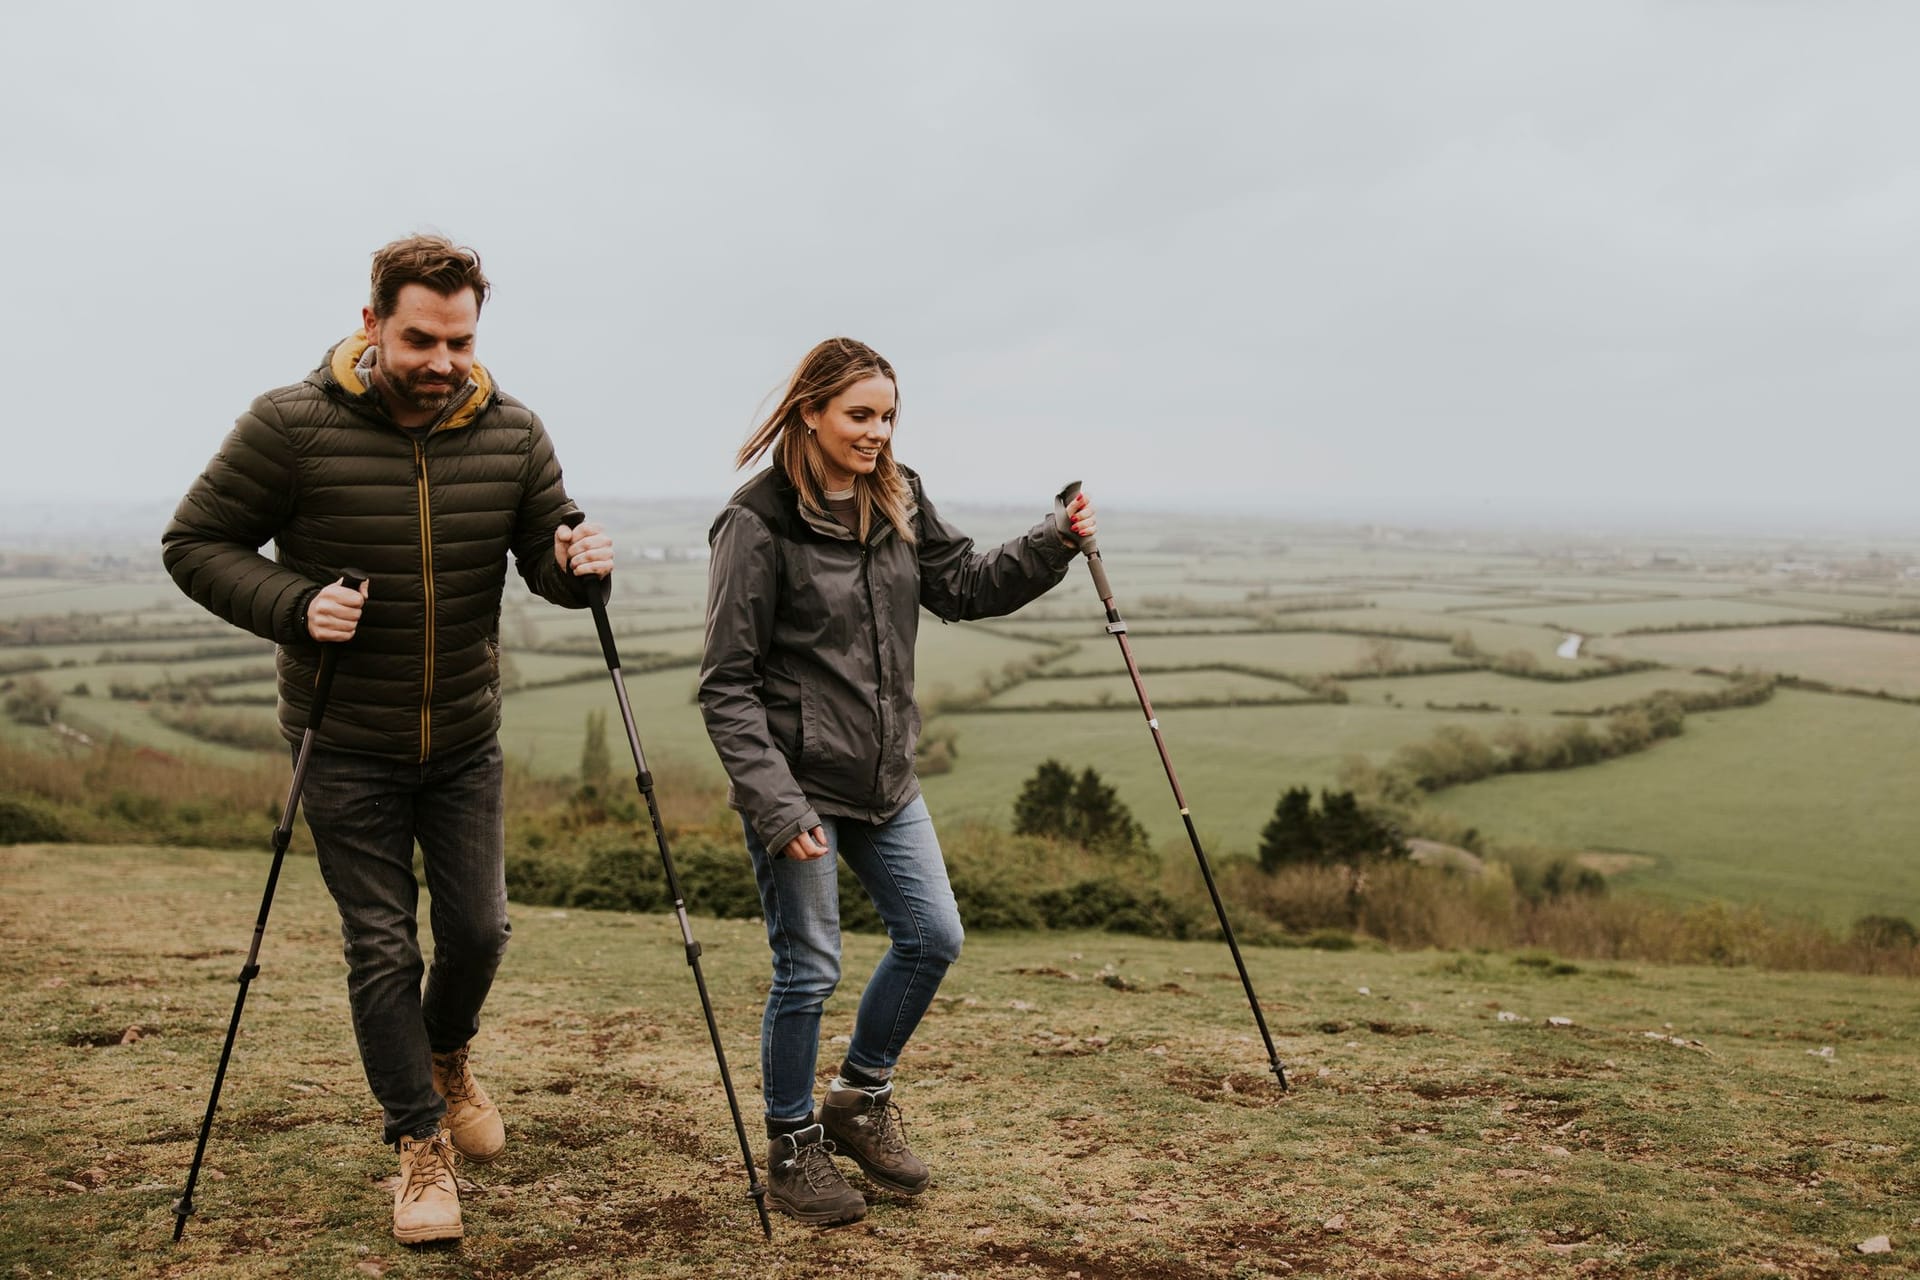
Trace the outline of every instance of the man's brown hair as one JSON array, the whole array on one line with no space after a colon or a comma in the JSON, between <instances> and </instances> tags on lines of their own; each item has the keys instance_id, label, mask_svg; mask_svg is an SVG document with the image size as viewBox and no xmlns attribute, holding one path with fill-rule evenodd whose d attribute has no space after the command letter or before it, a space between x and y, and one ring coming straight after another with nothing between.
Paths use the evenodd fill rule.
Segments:
<instances>
[{"instance_id":1,"label":"man's brown hair","mask_svg":"<svg viewBox=\"0 0 1920 1280\"><path fill-rule=\"evenodd\" d=\"M408 283L419 283L442 295L451 296L464 287L473 290L478 310L491 293L477 252L441 236L420 234L394 241L374 252L371 279L371 309L378 320L392 315L401 289Z\"/></svg>"}]
</instances>

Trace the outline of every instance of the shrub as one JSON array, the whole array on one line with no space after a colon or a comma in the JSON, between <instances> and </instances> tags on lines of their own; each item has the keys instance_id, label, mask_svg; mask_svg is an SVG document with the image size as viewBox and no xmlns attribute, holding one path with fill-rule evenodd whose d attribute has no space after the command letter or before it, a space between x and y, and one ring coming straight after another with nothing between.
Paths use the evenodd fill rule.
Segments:
<instances>
[{"instance_id":1,"label":"shrub","mask_svg":"<svg viewBox=\"0 0 1920 1280\"><path fill-rule=\"evenodd\" d=\"M1875 949L1911 948L1920 944L1920 935L1913 923L1904 917L1870 913L1854 920L1850 933L1852 940L1859 945Z\"/></svg>"},{"instance_id":2,"label":"shrub","mask_svg":"<svg viewBox=\"0 0 1920 1280\"><path fill-rule=\"evenodd\" d=\"M1090 766L1077 777L1057 760L1047 759L1025 783L1015 803L1015 830L1018 834L1058 837L1091 849L1136 850L1146 847L1146 834L1112 787L1104 783Z\"/></svg>"},{"instance_id":3,"label":"shrub","mask_svg":"<svg viewBox=\"0 0 1920 1280\"><path fill-rule=\"evenodd\" d=\"M37 677L29 676L19 681L5 699L4 709L9 718L17 722L34 725L50 725L57 720L62 698Z\"/></svg>"},{"instance_id":4,"label":"shrub","mask_svg":"<svg viewBox=\"0 0 1920 1280\"><path fill-rule=\"evenodd\" d=\"M0 797L0 844L64 842L67 838L65 828L53 811L47 806L25 797Z\"/></svg>"}]
</instances>

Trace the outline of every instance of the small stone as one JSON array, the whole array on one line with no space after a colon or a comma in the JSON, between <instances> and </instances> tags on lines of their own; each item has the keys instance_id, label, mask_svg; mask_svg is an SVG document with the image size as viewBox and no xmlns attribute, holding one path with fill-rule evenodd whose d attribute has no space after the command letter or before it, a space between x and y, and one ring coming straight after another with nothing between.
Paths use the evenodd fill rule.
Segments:
<instances>
[{"instance_id":1,"label":"small stone","mask_svg":"<svg viewBox=\"0 0 1920 1280\"><path fill-rule=\"evenodd\" d=\"M1551 1016L1546 1020L1549 1025L1556 1027L1569 1027L1574 1024L1570 1018L1558 1016Z\"/></svg>"},{"instance_id":2,"label":"small stone","mask_svg":"<svg viewBox=\"0 0 1920 1280\"><path fill-rule=\"evenodd\" d=\"M1502 1010L1497 1013L1497 1020L1504 1023L1512 1023L1526 1021L1522 1016L1514 1012L1506 1010Z\"/></svg>"},{"instance_id":3,"label":"small stone","mask_svg":"<svg viewBox=\"0 0 1920 1280\"><path fill-rule=\"evenodd\" d=\"M1370 987L1366 986L1361 986L1356 989L1358 994L1365 995L1371 995Z\"/></svg>"},{"instance_id":4,"label":"small stone","mask_svg":"<svg viewBox=\"0 0 1920 1280\"><path fill-rule=\"evenodd\" d=\"M1892 1251L1892 1243L1888 1235L1879 1235L1860 1242L1855 1247L1860 1253L1871 1254L1888 1253Z\"/></svg>"},{"instance_id":5,"label":"small stone","mask_svg":"<svg viewBox=\"0 0 1920 1280\"><path fill-rule=\"evenodd\" d=\"M1346 1218L1343 1212L1332 1216L1323 1223L1323 1228L1330 1232L1336 1232L1343 1231L1347 1225Z\"/></svg>"}]
</instances>

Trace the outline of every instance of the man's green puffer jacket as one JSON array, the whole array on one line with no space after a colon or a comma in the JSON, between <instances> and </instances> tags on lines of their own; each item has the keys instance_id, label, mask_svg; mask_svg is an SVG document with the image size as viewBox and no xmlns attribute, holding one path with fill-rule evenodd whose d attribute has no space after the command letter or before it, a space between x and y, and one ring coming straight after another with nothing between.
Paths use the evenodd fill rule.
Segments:
<instances>
[{"instance_id":1,"label":"man's green puffer jacket","mask_svg":"<svg viewBox=\"0 0 1920 1280\"><path fill-rule=\"evenodd\" d=\"M163 561L182 590L213 613L277 644L280 730L296 743L306 726L320 647L307 635L303 612L315 593L351 566L369 576L369 598L353 640L342 647L319 744L330 748L416 762L482 742L497 730L500 718L498 627L508 552L534 592L564 607L585 607L585 589L557 565L551 549L554 529L572 510L552 446L537 415L500 391L476 363L467 400L418 441L391 422L355 367L367 343L357 335L339 344L306 380L255 399L181 503L163 536ZM258 551L270 539L276 548L271 561Z\"/></svg>"}]
</instances>

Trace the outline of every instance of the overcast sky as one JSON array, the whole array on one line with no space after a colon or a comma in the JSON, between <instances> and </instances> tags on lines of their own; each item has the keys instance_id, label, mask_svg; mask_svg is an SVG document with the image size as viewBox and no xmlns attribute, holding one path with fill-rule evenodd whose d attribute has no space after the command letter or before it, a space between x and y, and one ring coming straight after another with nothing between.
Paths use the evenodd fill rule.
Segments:
<instances>
[{"instance_id":1,"label":"overcast sky","mask_svg":"<svg viewBox=\"0 0 1920 1280\"><path fill-rule=\"evenodd\" d=\"M515 2L441 6L176 3L9 6L0 48L0 370L8 390L1 497L176 497L255 393L300 379L358 321L370 251L398 234L435 229L480 249L496 289L480 328L480 360L548 422L576 496L724 496L737 482L729 461L761 402L816 339L842 332L870 341L900 369L903 413L895 447L937 498L1039 500L1073 477L1111 504L1230 505L1305 512L1773 511L1784 521L1852 515L1914 529L1920 390L1920 5L1509 3L596 4Z\"/></svg>"}]
</instances>

